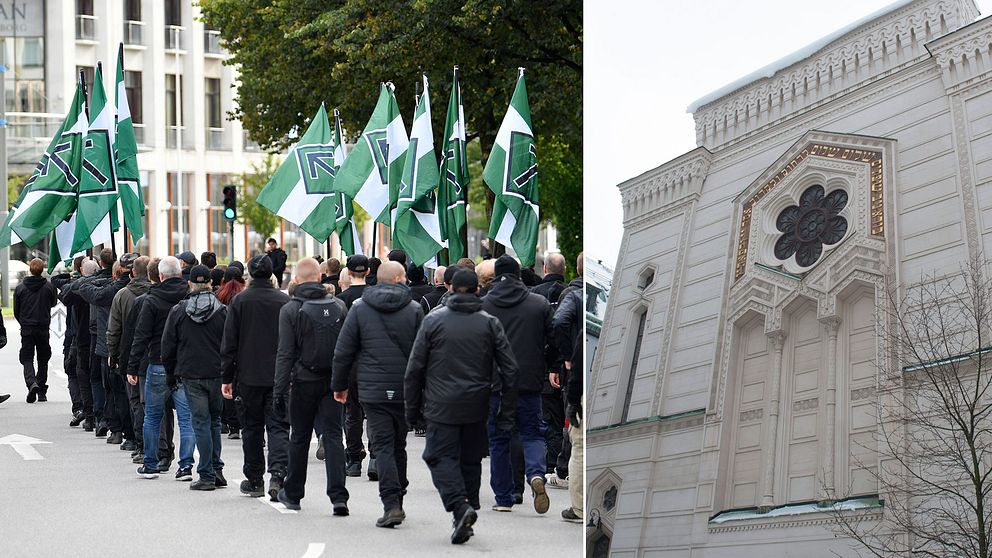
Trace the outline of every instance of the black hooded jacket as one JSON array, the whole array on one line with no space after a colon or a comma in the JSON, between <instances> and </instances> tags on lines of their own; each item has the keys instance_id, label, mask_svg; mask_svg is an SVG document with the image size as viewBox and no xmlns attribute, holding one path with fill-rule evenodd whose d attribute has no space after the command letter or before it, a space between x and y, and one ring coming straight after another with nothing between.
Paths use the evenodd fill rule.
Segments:
<instances>
[{"instance_id":1,"label":"black hooded jacket","mask_svg":"<svg viewBox=\"0 0 992 558\"><path fill-rule=\"evenodd\" d=\"M253 279L249 286L239 293L229 304L221 351L221 363L224 383L233 383L236 378L239 383L257 387L272 387L274 382L278 337L279 314L282 308L290 299L286 294L277 289L267 280Z\"/></svg>"},{"instance_id":2,"label":"black hooded jacket","mask_svg":"<svg viewBox=\"0 0 992 558\"><path fill-rule=\"evenodd\" d=\"M109 323L110 309L116 293L125 287L130 282L130 273L124 273L117 279L113 279L111 269L107 268L101 271L94 280L80 283L78 288L79 294L86 302L90 303L90 333L95 336L93 350L95 354L105 357L109 355L106 335Z\"/></svg>"},{"instance_id":3,"label":"black hooded jacket","mask_svg":"<svg viewBox=\"0 0 992 558\"><path fill-rule=\"evenodd\" d=\"M409 423L418 423L421 418L444 424L463 424L483 421L487 419L492 385L496 383L511 389L504 389L499 421L512 423L515 411L515 403L512 399L517 372L517 364L499 319L482 310L482 301L474 294L457 293L450 296L445 306L434 310L425 318L415 341L414 348L406 370L405 386L406 412Z\"/></svg>"},{"instance_id":4,"label":"black hooded jacket","mask_svg":"<svg viewBox=\"0 0 992 558\"><path fill-rule=\"evenodd\" d=\"M13 300L14 315L22 330L33 329L48 329L51 321L51 310L57 302L57 294L51 283L42 276L27 276L15 289Z\"/></svg>"},{"instance_id":5,"label":"black hooded jacket","mask_svg":"<svg viewBox=\"0 0 992 558\"><path fill-rule=\"evenodd\" d=\"M435 286L433 290L424 295L420 302L425 315L438 305L441 298L448 292L446 287L444 284Z\"/></svg>"},{"instance_id":6,"label":"black hooded jacket","mask_svg":"<svg viewBox=\"0 0 992 558\"><path fill-rule=\"evenodd\" d=\"M363 402L403 402L404 377L409 357L423 317L419 303L412 301L410 289L402 284L381 284L365 289L361 299L355 302L349 312L339 336L334 355L332 385L334 391L347 391L349 384L349 374L357 373L358 390Z\"/></svg>"},{"instance_id":7,"label":"black hooded jacket","mask_svg":"<svg viewBox=\"0 0 992 558\"><path fill-rule=\"evenodd\" d=\"M161 358L167 374L174 374L179 377L189 379L202 379L217 378L221 377L220 356L220 347L223 336L227 307L209 290L190 294L184 301L174 306L169 312L161 340Z\"/></svg>"},{"instance_id":8,"label":"black hooded jacket","mask_svg":"<svg viewBox=\"0 0 992 558\"><path fill-rule=\"evenodd\" d=\"M528 393L541 392L549 370L556 364L557 353L553 340L552 320L553 316L550 304L543 296L530 292L520 279L511 274L504 274L494 279L490 292L482 299L482 309L499 319L508 339L519 370L516 385L519 391Z\"/></svg>"},{"instance_id":9,"label":"black hooded jacket","mask_svg":"<svg viewBox=\"0 0 992 558\"><path fill-rule=\"evenodd\" d=\"M540 283L531 288L531 292L545 297L554 308L558 304L560 295L565 288L564 280L564 276L560 274L546 274Z\"/></svg>"},{"instance_id":10,"label":"black hooded jacket","mask_svg":"<svg viewBox=\"0 0 992 558\"><path fill-rule=\"evenodd\" d=\"M161 352L162 336L169 313L175 305L185 298L188 292L188 284L180 277L171 277L152 287L144 297L137 320L128 365L128 374L139 375L138 370L147 355L148 364L162 365L162 356Z\"/></svg>"},{"instance_id":11,"label":"black hooded jacket","mask_svg":"<svg viewBox=\"0 0 992 558\"><path fill-rule=\"evenodd\" d=\"M312 348L316 335L302 335L301 328L306 327L301 321L308 318L300 315L302 306L306 300L332 299L335 307L330 311L337 312L338 320L336 328L340 329L348 311L344 302L330 295L322 283L308 282L297 285L295 291L295 297L282 307L279 317L279 335L274 384L274 396L279 397L287 395L291 381L329 381L331 376L309 368L299 360L307 353L306 348ZM337 338L335 334L332 343L336 345ZM309 347L304 345L310 343Z\"/></svg>"}]
</instances>

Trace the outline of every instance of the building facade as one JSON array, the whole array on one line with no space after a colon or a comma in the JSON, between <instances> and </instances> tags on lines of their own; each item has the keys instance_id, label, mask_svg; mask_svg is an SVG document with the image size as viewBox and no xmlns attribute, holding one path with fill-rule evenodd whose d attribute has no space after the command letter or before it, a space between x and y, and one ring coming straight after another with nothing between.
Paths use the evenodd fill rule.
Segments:
<instances>
[{"instance_id":1,"label":"building facade","mask_svg":"<svg viewBox=\"0 0 992 558\"><path fill-rule=\"evenodd\" d=\"M884 497L876 480L877 372L892 367L878 335L876 306L883 303L886 283L909 287L925 273L960 270L962 263L992 252L992 18L981 19L972 0L904 0L694 103L697 148L621 185L625 232L587 392L587 510L596 520L589 542L595 556L636 557L854 556L850 541L834 535L835 517L817 504L841 501L867 522L882 518Z\"/></svg>"}]
</instances>

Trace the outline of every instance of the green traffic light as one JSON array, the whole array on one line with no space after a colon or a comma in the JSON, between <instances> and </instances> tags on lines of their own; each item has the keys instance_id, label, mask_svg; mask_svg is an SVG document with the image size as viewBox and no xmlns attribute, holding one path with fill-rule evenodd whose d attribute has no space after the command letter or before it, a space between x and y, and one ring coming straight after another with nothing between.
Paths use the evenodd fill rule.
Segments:
<instances>
[{"instance_id":1,"label":"green traffic light","mask_svg":"<svg viewBox=\"0 0 992 558\"><path fill-rule=\"evenodd\" d=\"M235 210L232 208L225 208L223 212L225 218L229 220L234 220L236 216Z\"/></svg>"}]
</instances>

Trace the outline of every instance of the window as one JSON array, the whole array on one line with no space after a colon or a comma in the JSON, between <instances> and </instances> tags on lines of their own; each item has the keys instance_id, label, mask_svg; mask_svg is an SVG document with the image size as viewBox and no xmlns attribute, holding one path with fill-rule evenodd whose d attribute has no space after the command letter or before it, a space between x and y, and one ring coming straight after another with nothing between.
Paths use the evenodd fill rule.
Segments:
<instances>
[{"instance_id":1,"label":"window","mask_svg":"<svg viewBox=\"0 0 992 558\"><path fill-rule=\"evenodd\" d=\"M93 0L76 0L76 11L77 15L86 15L90 16L94 15L94 4Z\"/></svg>"},{"instance_id":2,"label":"window","mask_svg":"<svg viewBox=\"0 0 992 558\"><path fill-rule=\"evenodd\" d=\"M206 112L206 118L207 126L211 128L221 128L223 125L222 120L220 92L220 79L212 78L205 78Z\"/></svg>"},{"instance_id":3,"label":"window","mask_svg":"<svg viewBox=\"0 0 992 558\"><path fill-rule=\"evenodd\" d=\"M223 187L232 183L231 176L224 174L207 174L208 198L210 205L208 209L208 249L216 254L219 261L227 259L232 252L229 222L224 218L222 213Z\"/></svg>"},{"instance_id":4,"label":"window","mask_svg":"<svg viewBox=\"0 0 992 558\"><path fill-rule=\"evenodd\" d=\"M127 21L142 21L141 12L141 0L124 0L124 19Z\"/></svg>"},{"instance_id":5,"label":"window","mask_svg":"<svg viewBox=\"0 0 992 558\"><path fill-rule=\"evenodd\" d=\"M94 80L94 67L90 66L77 66L75 76L77 79L81 70L85 79L86 99L87 106L89 104L89 100Z\"/></svg>"},{"instance_id":6,"label":"window","mask_svg":"<svg viewBox=\"0 0 992 558\"><path fill-rule=\"evenodd\" d=\"M167 148L177 148L181 129L185 121L185 111L183 103L182 86L182 80L177 78L176 74L166 74L166 106L165 106L167 130ZM183 136L183 143L187 145L186 136ZM177 85L178 87L178 101L179 107L177 107ZM177 119L177 110L179 119Z\"/></svg>"},{"instance_id":7,"label":"window","mask_svg":"<svg viewBox=\"0 0 992 558\"><path fill-rule=\"evenodd\" d=\"M178 0L165 0L165 15L166 25L178 26L182 26L181 19L182 15L180 1Z\"/></svg>"},{"instance_id":8,"label":"window","mask_svg":"<svg viewBox=\"0 0 992 558\"><path fill-rule=\"evenodd\" d=\"M124 71L124 83L126 92L126 96L133 124L143 124L142 93L142 76L141 72L131 71Z\"/></svg>"},{"instance_id":9,"label":"window","mask_svg":"<svg viewBox=\"0 0 992 558\"><path fill-rule=\"evenodd\" d=\"M186 173L182 176L181 187L176 173L168 173L167 177L168 187L168 199L170 203L169 216L170 254L179 253L180 238L182 238L182 249L187 251L190 247L190 238L189 234L190 226L190 195L193 178L192 173ZM180 230L180 215L182 221ZM181 200L179 195L181 192Z\"/></svg>"},{"instance_id":10,"label":"window","mask_svg":"<svg viewBox=\"0 0 992 558\"><path fill-rule=\"evenodd\" d=\"M801 267L812 267L823 253L824 245L837 244L846 234L848 227L847 220L838 214L846 207L849 195L842 189L836 189L825 195L823 186L813 184L800 195L799 205L791 205L782 210L776 220L776 227L782 234L777 240L774 247L774 256L780 260L787 260L794 255L797 264Z\"/></svg>"},{"instance_id":11,"label":"window","mask_svg":"<svg viewBox=\"0 0 992 558\"><path fill-rule=\"evenodd\" d=\"M132 246L130 243L130 235L126 241L127 245L133 250L143 255L149 255L151 243L150 239L151 229L150 217L151 213L149 206L149 185L151 181L151 177L149 171L139 171L139 176L142 193L145 204L145 214L142 219L143 223L144 234L137 244Z\"/></svg>"},{"instance_id":12,"label":"window","mask_svg":"<svg viewBox=\"0 0 992 558\"><path fill-rule=\"evenodd\" d=\"M639 274L637 282L637 289L640 291L644 291L649 286L653 283L655 273L653 268L649 268L644 270Z\"/></svg>"},{"instance_id":13,"label":"window","mask_svg":"<svg viewBox=\"0 0 992 558\"><path fill-rule=\"evenodd\" d=\"M281 239L280 246L287 254L287 262L293 262L297 261L303 257L299 248L299 240L303 237L304 233L298 226L288 221L281 220Z\"/></svg>"},{"instance_id":14,"label":"window","mask_svg":"<svg viewBox=\"0 0 992 558\"><path fill-rule=\"evenodd\" d=\"M625 396L622 408L621 424L627 422L628 416L637 370L643 338L646 322L647 311L644 308L640 313L636 336L634 341L633 352L628 376Z\"/></svg>"}]
</instances>

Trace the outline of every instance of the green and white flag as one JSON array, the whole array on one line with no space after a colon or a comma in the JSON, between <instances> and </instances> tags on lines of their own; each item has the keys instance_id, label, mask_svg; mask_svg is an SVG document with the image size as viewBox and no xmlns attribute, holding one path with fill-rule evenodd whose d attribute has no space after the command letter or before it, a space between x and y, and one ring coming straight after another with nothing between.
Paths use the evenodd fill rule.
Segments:
<instances>
[{"instance_id":1,"label":"green and white flag","mask_svg":"<svg viewBox=\"0 0 992 558\"><path fill-rule=\"evenodd\" d=\"M91 98L90 121L85 140L77 206L75 216L75 227L69 253L74 254L94 246L111 242L112 226L116 224L116 212L118 199L117 184L117 172L115 156L115 111L113 105L108 103L103 82L102 69L99 65L96 71Z\"/></svg>"},{"instance_id":2,"label":"green and white flag","mask_svg":"<svg viewBox=\"0 0 992 558\"><path fill-rule=\"evenodd\" d=\"M508 110L498 131L495 143L483 172L484 181L496 195L489 235L518 257L523 268L534 264L539 225L538 167L535 141L531 125L531 117L522 67Z\"/></svg>"},{"instance_id":3,"label":"green and white flag","mask_svg":"<svg viewBox=\"0 0 992 558\"><path fill-rule=\"evenodd\" d=\"M428 82L424 75L424 90L418 101L411 132L402 176L397 193L392 228L392 246L403 249L416 265L421 265L434 257L443 248L438 217L436 194L439 174L433 140Z\"/></svg>"},{"instance_id":4,"label":"green and white flag","mask_svg":"<svg viewBox=\"0 0 992 558\"><path fill-rule=\"evenodd\" d=\"M460 258L467 256L467 249L462 240L462 234L467 224L466 212L468 187L470 181L466 156L466 142L465 119L456 67L453 74L453 82L447 112L442 149L442 160L440 168L440 180L437 196L440 209L440 225L442 237L447 243L449 261L453 262Z\"/></svg>"},{"instance_id":5,"label":"green and white flag","mask_svg":"<svg viewBox=\"0 0 992 558\"><path fill-rule=\"evenodd\" d=\"M335 227L342 250L349 256L363 253L360 236L353 217L354 213L353 199L343 192L337 192L336 216ZM334 140L335 147L334 154L335 167L339 169L348 155L344 141L339 113L335 109Z\"/></svg>"},{"instance_id":6,"label":"green and white flag","mask_svg":"<svg viewBox=\"0 0 992 558\"><path fill-rule=\"evenodd\" d=\"M77 84L76 91L64 121L52 140L9 213L0 233L0 248L21 242L29 246L38 243L75 209L83 147L83 141L87 127L85 116L85 96L81 82Z\"/></svg>"},{"instance_id":7,"label":"green and white flag","mask_svg":"<svg viewBox=\"0 0 992 558\"><path fill-rule=\"evenodd\" d=\"M403 167L403 159L407 150L408 139L391 84L382 84L375 109L353 151L341 166L336 179L336 188L353 199L378 222L390 225L391 191L398 191Z\"/></svg>"},{"instance_id":8,"label":"green and white flag","mask_svg":"<svg viewBox=\"0 0 992 558\"><path fill-rule=\"evenodd\" d=\"M335 229L336 201L334 182L338 167L335 163L335 146L323 103L304 133L258 196L257 202L282 218L295 224L320 242L325 241Z\"/></svg>"},{"instance_id":9,"label":"green and white flag","mask_svg":"<svg viewBox=\"0 0 992 558\"><path fill-rule=\"evenodd\" d=\"M116 152L118 193L120 197L124 222L131 236L132 243L136 244L144 236L142 219L145 214L145 208L136 158L137 148L132 120L124 82L123 55L123 43L119 47L116 76L116 105L117 109L116 128Z\"/></svg>"}]
</instances>

